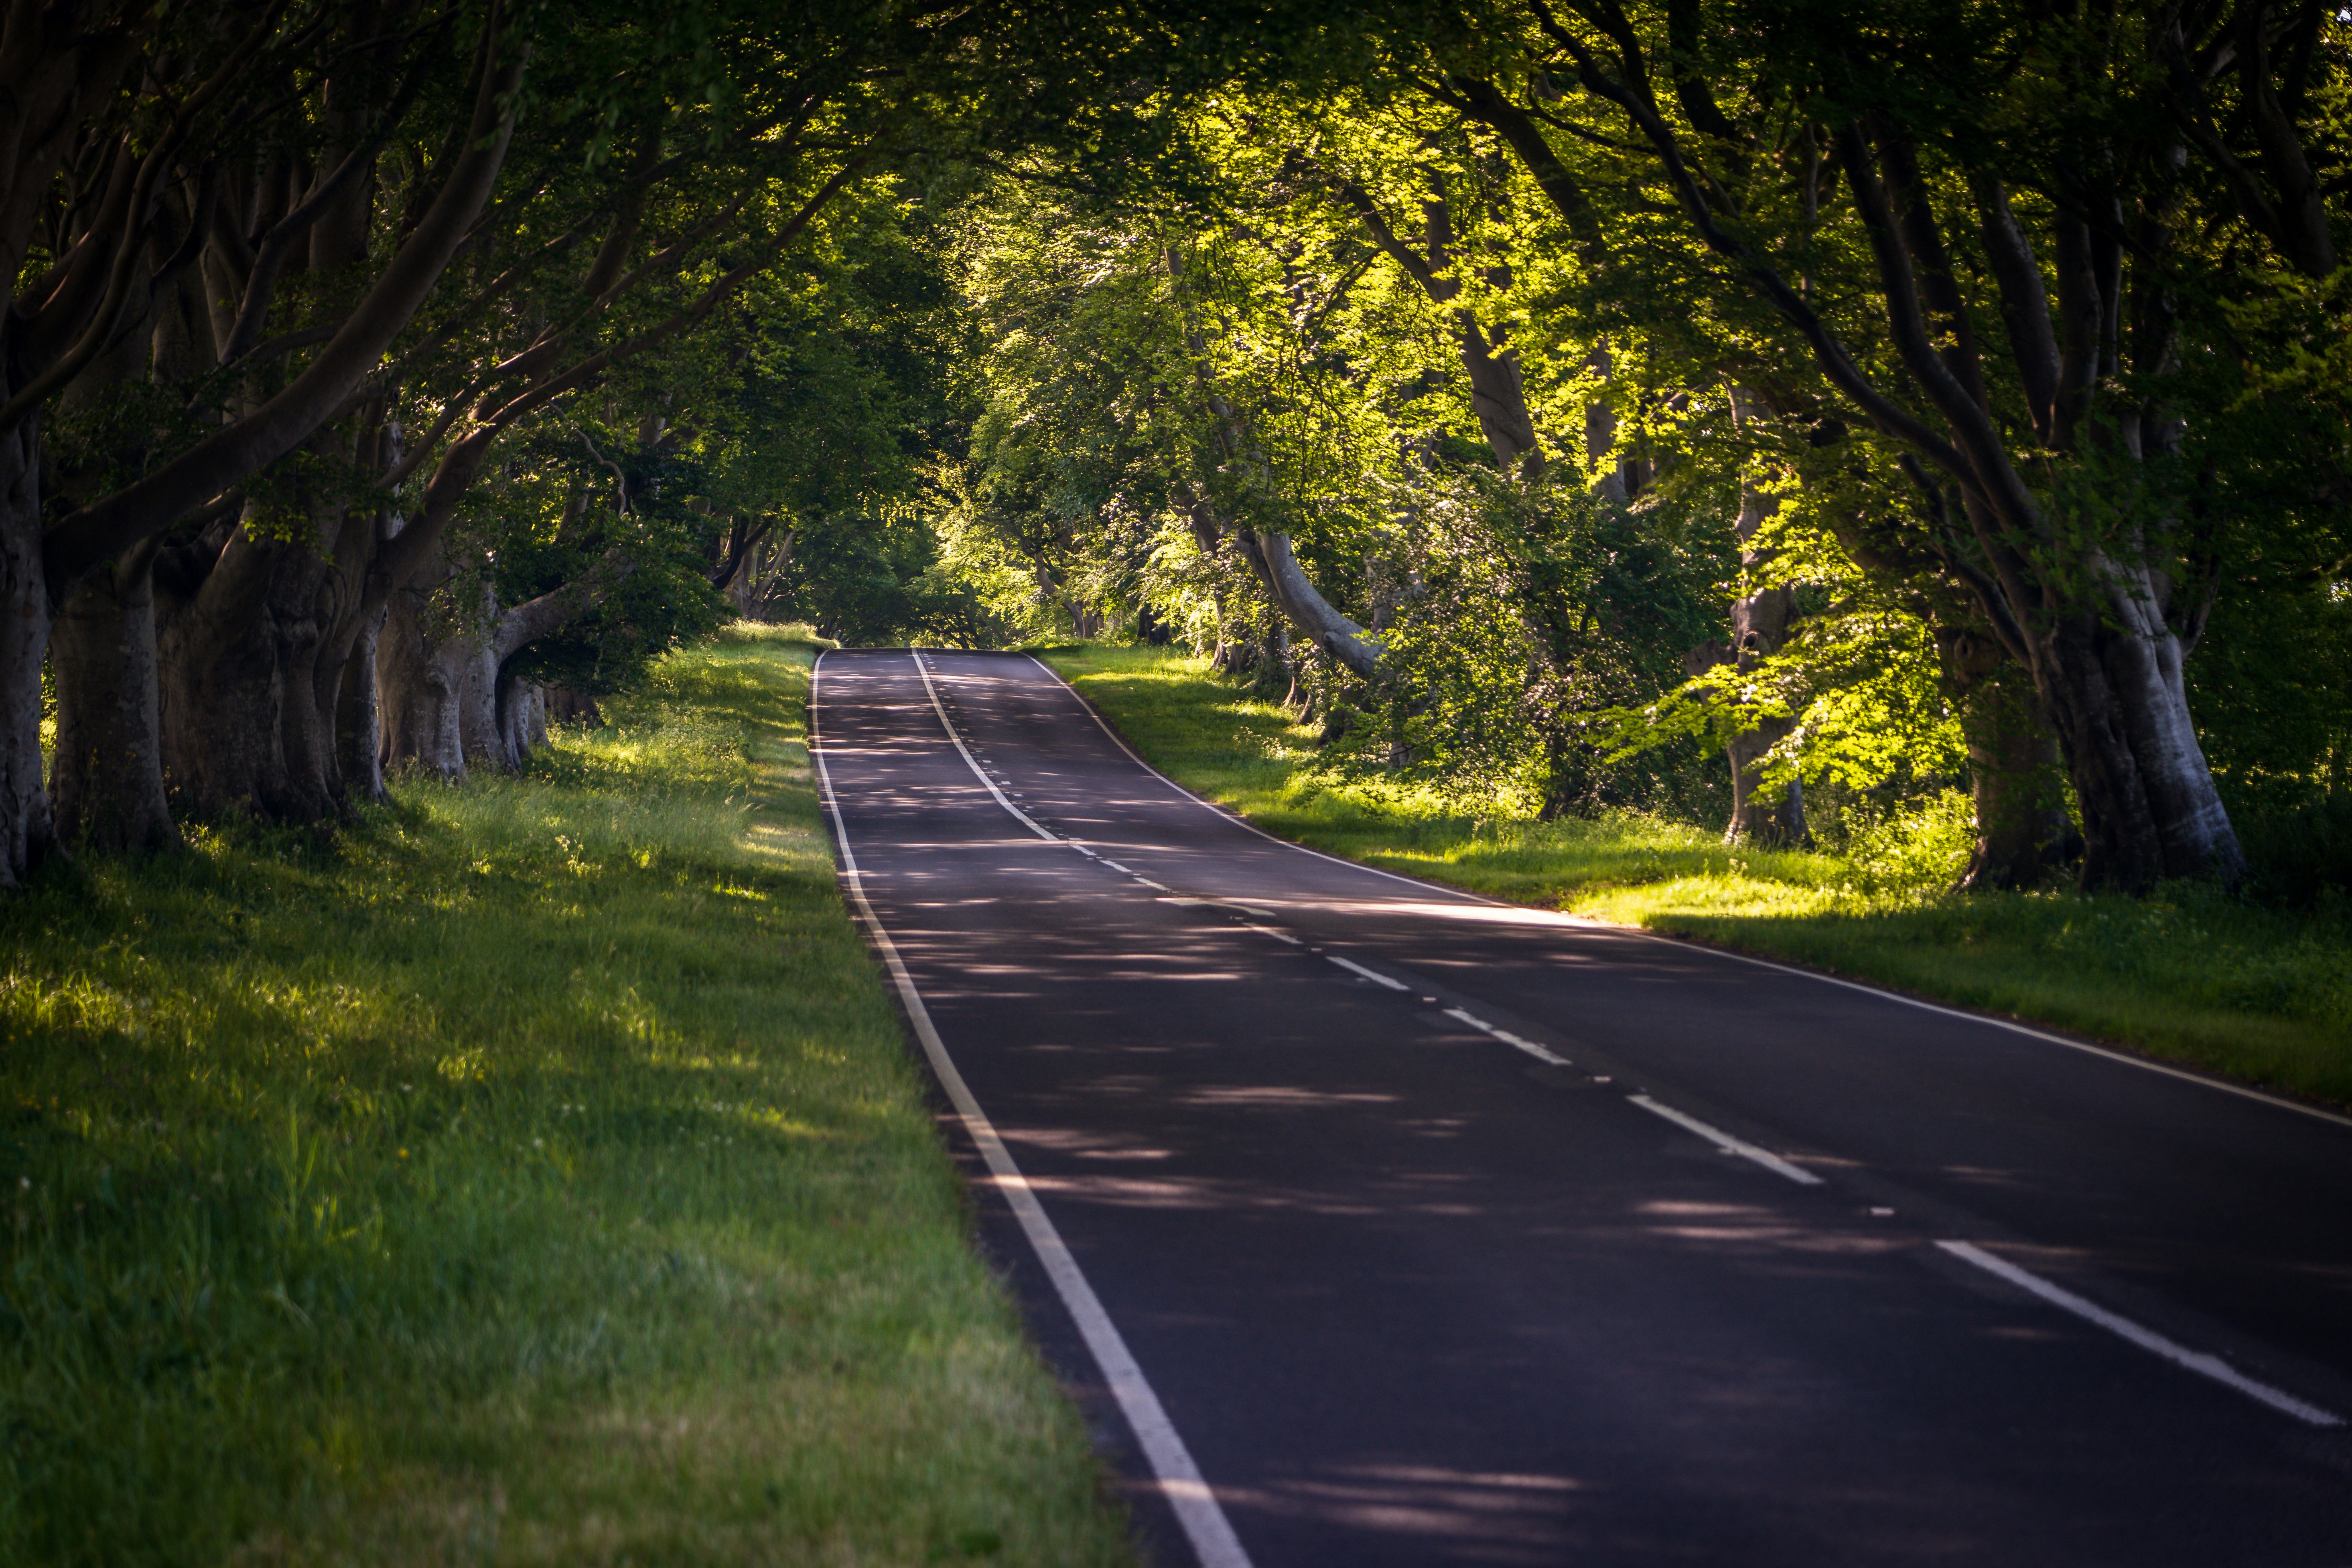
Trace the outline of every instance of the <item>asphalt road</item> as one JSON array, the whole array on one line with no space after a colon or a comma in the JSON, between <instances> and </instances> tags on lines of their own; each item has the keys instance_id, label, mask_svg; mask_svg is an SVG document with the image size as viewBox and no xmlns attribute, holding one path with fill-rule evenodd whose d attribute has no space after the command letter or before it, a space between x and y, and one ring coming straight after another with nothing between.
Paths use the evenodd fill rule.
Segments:
<instances>
[{"instance_id":1,"label":"asphalt road","mask_svg":"<svg viewBox=\"0 0 2352 1568\"><path fill-rule=\"evenodd\" d=\"M1047 1355L1083 1397L1160 1562L1234 1564L1637 1563L2352 1564L2352 1123L2006 1025L1691 946L1503 906L1279 845L1142 768L1050 671L1019 655L828 653L815 697L817 748L857 893L931 1056L982 1208L983 1237L1013 1279Z\"/></svg>"}]
</instances>

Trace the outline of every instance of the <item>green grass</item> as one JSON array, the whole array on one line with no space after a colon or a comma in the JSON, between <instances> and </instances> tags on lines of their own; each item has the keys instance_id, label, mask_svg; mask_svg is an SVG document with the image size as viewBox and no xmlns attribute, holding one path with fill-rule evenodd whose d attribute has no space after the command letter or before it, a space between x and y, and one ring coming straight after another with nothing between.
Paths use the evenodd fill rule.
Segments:
<instances>
[{"instance_id":1,"label":"green grass","mask_svg":"<svg viewBox=\"0 0 2352 1568\"><path fill-rule=\"evenodd\" d=\"M1159 768L1280 836L1360 860L1495 896L1783 958L1966 1005L2044 1022L2324 1102L2352 1106L2352 911L2340 900L2301 913L2255 907L2200 886L2179 885L2140 901L2059 892L1963 896L1946 891L1965 855L1965 821L1949 807L1854 834L1843 854L1735 850L1700 828L1632 816L1545 824L1478 815L1430 792L1336 781L1313 768L1313 738L1277 706L1248 698L1210 674L1203 661L1162 650L1083 647L1045 655Z\"/></svg>"},{"instance_id":2,"label":"green grass","mask_svg":"<svg viewBox=\"0 0 2352 1568\"><path fill-rule=\"evenodd\" d=\"M809 645L741 632L668 658L604 731L564 735L525 778L397 788L397 805L334 837L246 829L200 836L186 855L73 867L0 908L0 1560L62 1563L1130 1563L1126 1518L1106 1497L1079 1419L1024 1343L1015 1311L969 1246L969 1215L878 973L838 899L802 736Z\"/></svg>"}]
</instances>

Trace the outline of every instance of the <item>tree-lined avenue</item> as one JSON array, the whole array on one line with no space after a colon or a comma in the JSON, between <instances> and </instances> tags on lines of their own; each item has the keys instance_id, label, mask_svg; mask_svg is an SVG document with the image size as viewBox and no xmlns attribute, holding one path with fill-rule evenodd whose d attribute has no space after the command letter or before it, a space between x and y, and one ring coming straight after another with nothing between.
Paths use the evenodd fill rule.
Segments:
<instances>
[{"instance_id":1,"label":"tree-lined avenue","mask_svg":"<svg viewBox=\"0 0 2352 1568\"><path fill-rule=\"evenodd\" d=\"M824 658L814 704L816 745L858 884L959 1072L1118 1331L1254 1563L2341 1563L2352 1536L2352 1438L2335 1418L2351 1410L2352 1123L2014 1028L1722 954L1476 900L1276 843L1139 766L1061 681L1023 656L846 651ZM1049 1353L1081 1387L1099 1377L995 1197L982 1212ZM1170 1561L1184 1553L1139 1452L1120 1453Z\"/></svg>"}]
</instances>

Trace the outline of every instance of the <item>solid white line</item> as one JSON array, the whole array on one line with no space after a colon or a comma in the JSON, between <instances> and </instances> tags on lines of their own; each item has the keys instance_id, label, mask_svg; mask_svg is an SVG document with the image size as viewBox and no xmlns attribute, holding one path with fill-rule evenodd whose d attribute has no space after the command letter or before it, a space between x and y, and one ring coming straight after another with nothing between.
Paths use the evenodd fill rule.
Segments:
<instances>
[{"instance_id":1,"label":"solid white line","mask_svg":"<svg viewBox=\"0 0 2352 1568\"><path fill-rule=\"evenodd\" d=\"M1562 1067L1572 1066L1570 1061L1540 1045L1497 1027L1459 1008L1447 1008L1445 1013L1504 1043L1552 1065Z\"/></svg>"},{"instance_id":2,"label":"solid white line","mask_svg":"<svg viewBox=\"0 0 2352 1568\"><path fill-rule=\"evenodd\" d=\"M868 927L932 1067L1093 1355L1203 1568L1250 1568L1250 1560L1158 1397L1053 1223L948 1054L910 974L866 895L816 731L818 668L813 666L809 710L809 747L835 832L846 885Z\"/></svg>"},{"instance_id":3,"label":"solid white line","mask_svg":"<svg viewBox=\"0 0 2352 1568\"><path fill-rule=\"evenodd\" d=\"M1402 992L1410 989L1407 984L1384 974L1381 973L1346 958L1331 954L1325 954L1328 962L1349 970L1361 976L1391 989Z\"/></svg>"},{"instance_id":4,"label":"solid white line","mask_svg":"<svg viewBox=\"0 0 2352 1568\"><path fill-rule=\"evenodd\" d=\"M1024 655L1062 688L1129 759L1182 797L1275 844L1325 860L1430 891L1498 908L1529 910L1566 925L1669 944L1685 952L1699 953L1843 988L1936 1014L1989 1026L2351 1129L2352 1117L2168 1066L2111 1048L2054 1034L2021 1022L1936 1003L1872 984L1785 964L1727 948L1694 943L1635 926L1627 926L1520 905L1364 864L1280 838L1176 784L1137 754L1067 681L1033 655Z\"/></svg>"},{"instance_id":5,"label":"solid white line","mask_svg":"<svg viewBox=\"0 0 2352 1568\"><path fill-rule=\"evenodd\" d=\"M983 784L1000 805L1039 837L1057 844L1063 842L1058 837L1036 823L1012 802L976 759L950 718L932 682L927 659L910 650L910 657L942 726L972 773ZM813 667L812 688L814 695L814 673Z\"/></svg>"},{"instance_id":6,"label":"solid white line","mask_svg":"<svg viewBox=\"0 0 2352 1568\"><path fill-rule=\"evenodd\" d=\"M2340 1417L2267 1384L2250 1379L2210 1354L2197 1352L2099 1306L1967 1241L1940 1240L1937 1247L2177 1365L2205 1376L2314 1426L2331 1427L2345 1425Z\"/></svg>"},{"instance_id":7,"label":"solid white line","mask_svg":"<svg viewBox=\"0 0 2352 1568\"><path fill-rule=\"evenodd\" d=\"M1822 1184L1823 1179L1756 1145L1739 1140L1645 1095L1629 1096L1630 1102L1679 1125L1717 1145L1722 1151L1751 1161L1803 1186Z\"/></svg>"},{"instance_id":8,"label":"solid white line","mask_svg":"<svg viewBox=\"0 0 2352 1568\"><path fill-rule=\"evenodd\" d=\"M1638 928L1612 926L1595 921L1601 928L1671 943L1686 952L1699 952L1878 997L1949 1017L1984 1025L2279 1109L2352 1128L2352 1118L2255 1089L2180 1069L2087 1042L2072 1039L2011 1020L1941 1005L1865 984L1785 964L1726 949L1696 945Z\"/></svg>"}]
</instances>

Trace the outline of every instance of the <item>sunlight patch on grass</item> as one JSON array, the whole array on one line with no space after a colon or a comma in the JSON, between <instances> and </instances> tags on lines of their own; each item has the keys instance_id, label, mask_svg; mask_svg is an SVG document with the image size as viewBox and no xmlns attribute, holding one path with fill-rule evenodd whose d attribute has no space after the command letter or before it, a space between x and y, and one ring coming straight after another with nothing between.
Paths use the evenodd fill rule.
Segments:
<instances>
[{"instance_id":1,"label":"sunlight patch on grass","mask_svg":"<svg viewBox=\"0 0 2352 1568\"><path fill-rule=\"evenodd\" d=\"M877 968L841 905L803 744L809 644L762 627L673 655L595 731L565 730L521 777L398 784L395 805L335 837L240 826L197 833L184 856L82 863L0 910L0 1559L96 1563L944 1561L985 1535L1012 1561L1112 1564L1133 1556L1076 1415L1024 1343L1011 1303L969 1249L963 1201Z\"/></svg>"},{"instance_id":2,"label":"sunlight patch on grass","mask_svg":"<svg viewBox=\"0 0 2352 1568\"><path fill-rule=\"evenodd\" d=\"M1887 984L1945 1001L2060 1026L2166 1058L2338 1105L2352 1105L2352 908L2340 901L2300 913L2257 907L2200 885L2175 885L2145 900L2053 892L1960 896L1948 891L1966 852L1964 803L1941 799L1856 834L1845 855L1734 847L1703 828L1629 814L1545 823L1466 811L1431 791L1325 784L1312 769L1314 736L1277 706L1252 699L1215 678L1204 660L1161 649L1084 646L1045 655L1155 767L1278 835L1319 849L1506 900L1739 948Z\"/></svg>"}]
</instances>

